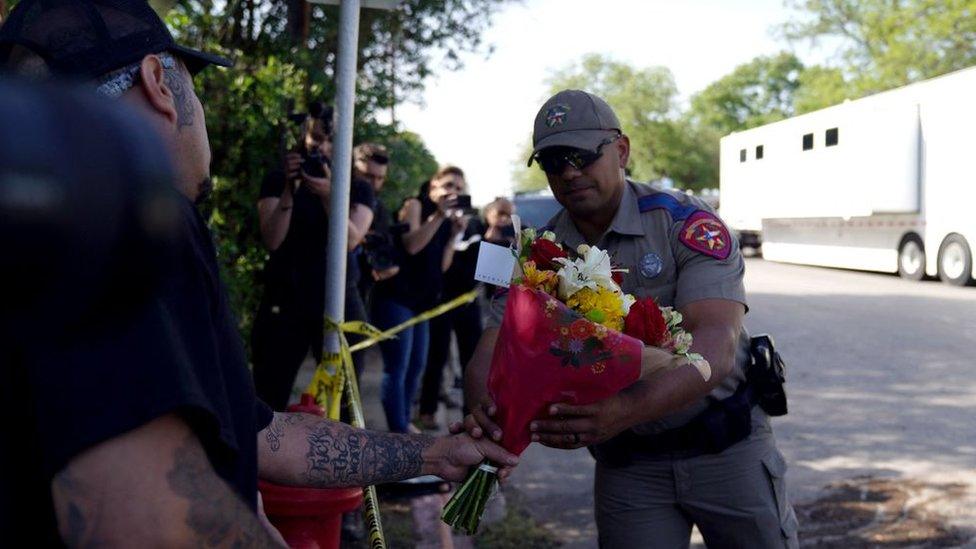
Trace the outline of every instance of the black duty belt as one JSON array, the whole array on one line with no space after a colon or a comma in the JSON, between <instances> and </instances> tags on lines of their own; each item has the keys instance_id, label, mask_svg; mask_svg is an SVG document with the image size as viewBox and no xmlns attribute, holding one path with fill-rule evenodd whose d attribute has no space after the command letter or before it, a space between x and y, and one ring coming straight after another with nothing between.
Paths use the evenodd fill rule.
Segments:
<instances>
[{"instance_id":1,"label":"black duty belt","mask_svg":"<svg viewBox=\"0 0 976 549\"><path fill-rule=\"evenodd\" d=\"M603 464L610 466L626 465L633 455L665 456L685 458L708 454L717 454L748 437L752 430L752 408L758 404L769 416L780 416L788 413L785 389L785 363L775 348L772 338L765 334L752 337L750 351L752 360L746 370L746 378L731 396L721 400L709 397L707 408L683 426L651 435L638 435L630 429L606 442L591 448L591 452Z\"/></svg>"}]
</instances>

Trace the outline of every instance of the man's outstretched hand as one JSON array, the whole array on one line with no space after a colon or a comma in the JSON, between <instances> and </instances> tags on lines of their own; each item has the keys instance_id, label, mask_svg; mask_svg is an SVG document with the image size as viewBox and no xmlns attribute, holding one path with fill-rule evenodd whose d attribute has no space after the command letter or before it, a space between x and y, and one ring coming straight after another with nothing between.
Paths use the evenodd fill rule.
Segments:
<instances>
[{"instance_id":1,"label":"man's outstretched hand","mask_svg":"<svg viewBox=\"0 0 976 549\"><path fill-rule=\"evenodd\" d=\"M428 450L429 454L425 456L425 462L430 464L431 468L428 472L439 476L447 480L460 481L465 478L470 468L479 464L486 459L499 467L498 477L503 480L508 477L519 461L518 457L505 450L493 442L486 439L475 439L465 433L437 438L434 443Z\"/></svg>"}]
</instances>

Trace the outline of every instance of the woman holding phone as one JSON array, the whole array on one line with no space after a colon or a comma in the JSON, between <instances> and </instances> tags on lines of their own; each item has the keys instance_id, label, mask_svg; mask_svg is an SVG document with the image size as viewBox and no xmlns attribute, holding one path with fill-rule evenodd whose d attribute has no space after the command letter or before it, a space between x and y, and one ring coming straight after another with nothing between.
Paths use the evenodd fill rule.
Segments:
<instances>
[{"instance_id":1,"label":"woman holding phone","mask_svg":"<svg viewBox=\"0 0 976 549\"><path fill-rule=\"evenodd\" d=\"M468 217L459 205L466 186L463 171L453 165L439 169L430 181L423 184L417 196L406 199L398 215L400 226L397 243L403 250L399 273L391 279L378 283L374 289L371 318L377 327L384 330L400 324L437 305L441 298L445 271L450 268L454 257L453 240L467 228ZM426 365L429 341L429 327L427 322L421 322L400 333L397 338L383 341L380 345L384 361L384 372L381 388L381 398L390 431L409 432L418 430L410 423L412 402L421 375Z\"/></svg>"}]
</instances>

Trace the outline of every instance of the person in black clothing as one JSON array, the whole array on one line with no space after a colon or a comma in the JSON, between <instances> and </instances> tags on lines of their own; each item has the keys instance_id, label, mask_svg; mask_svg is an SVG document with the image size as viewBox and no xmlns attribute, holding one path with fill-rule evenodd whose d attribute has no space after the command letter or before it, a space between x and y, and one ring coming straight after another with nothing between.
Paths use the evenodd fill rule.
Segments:
<instances>
[{"instance_id":1,"label":"person in black clothing","mask_svg":"<svg viewBox=\"0 0 976 549\"><path fill-rule=\"evenodd\" d=\"M203 109L193 89L192 73L210 63L229 64L226 60L177 45L159 18L143 0L21 0L0 29L0 70L69 75L134 108L146 118L132 131L157 134L173 162L177 244L169 273L163 273L156 290L120 310L100 299L92 303L93 314L43 334L37 346L25 337L0 347L4 360L3 376L17 384L0 383L0 406L16 434L0 455L17 467L4 469L4 483L15 481L13 493L0 492L3 505L19 506L18 513L0 512L0 540L26 540L42 546L272 546L282 542L258 514L257 477L279 484L311 486L349 486L388 482L430 472L457 481L484 458L514 466L517 459L499 448L464 437L435 438L368 432L310 415L273 413L255 397L235 321L218 269L211 235L194 204L208 191L210 154ZM70 133L41 141L32 124L60 119L49 109L55 105L6 100L0 103L0 128L17 127L17 159L34 147L49 153L71 142ZM0 175L0 183L20 185L34 206L58 195L52 182L59 177L49 161L29 172L21 166ZM90 268L95 257L86 257L77 268L39 273L58 287L103 298L117 286L109 278L80 287L78 273ZM117 198L102 185L114 177L143 176L130 170L96 179L90 191L106 209ZM123 139L100 141L106 135L90 134L79 139L111 143L120 162L133 153ZM94 159L59 155L69 174L81 173ZM160 221L155 202L149 203L148 228ZM84 235L86 243L112 235L94 232ZM61 319L55 311L47 322L53 328ZM128 257L111 256L111 262L123 265ZM54 202L75 207L85 201Z\"/></svg>"},{"instance_id":2,"label":"person in black clothing","mask_svg":"<svg viewBox=\"0 0 976 549\"><path fill-rule=\"evenodd\" d=\"M370 302L369 296L375 283L391 278L398 273L401 249L395 245L393 217L380 199L380 195L387 176L390 160L386 148L376 143L362 143L355 147L353 153L353 177L368 181L376 194L372 209L375 215L361 247L359 255L361 275L360 282L360 293L365 304Z\"/></svg>"},{"instance_id":3,"label":"person in black clothing","mask_svg":"<svg viewBox=\"0 0 976 549\"><path fill-rule=\"evenodd\" d=\"M439 170L428 183L423 184L417 197L407 199L399 213L399 219L405 231L397 238L397 244L404 249L399 274L376 285L372 301L372 319L377 327L384 330L400 324L437 304L440 298L444 272L450 268L455 253L451 241L466 228L467 220L454 206L464 187L464 174L458 167L449 166ZM421 374L426 365L429 339L428 324L425 320L401 332L397 338L380 342L384 363L381 397L389 428L393 432L408 432L413 427L410 423L412 401Z\"/></svg>"},{"instance_id":4,"label":"person in black clothing","mask_svg":"<svg viewBox=\"0 0 976 549\"><path fill-rule=\"evenodd\" d=\"M297 372L309 352L317 362L321 357L323 340L329 199L331 191L332 109L312 104L309 114L299 118L303 127L302 153L290 153L285 157L283 169L272 170L263 180L258 205L262 241L272 255L264 272L265 291L253 326L252 343L255 384L258 396L275 410L284 410L288 403ZM349 254L346 277L345 320L367 320L365 307L357 287L360 276L355 253L373 219L374 196L372 186L362 179L353 178L351 186L348 240ZM354 358L357 377L361 377L363 366L362 353L355 353Z\"/></svg>"},{"instance_id":5,"label":"person in black clothing","mask_svg":"<svg viewBox=\"0 0 976 549\"><path fill-rule=\"evenodd\" d=\"M449 357L451 332L456 336L459 364L466 365L473 355L482 331L482 310L479 300L469 303L430 320L430 340L427 363L423 378L420 401L418 422L424 430L437 430L439 426L434 419L440 400L451 406L450 396L444 394L442 383L443 373ZM484 215L487 226L477 218L472 218L462 238L455 242L454 258L450 268L444 275L443 301L448 301L476 288L480 285L474 278L481 240L508 247L512 243L514 234L511 217L514 211L512 203L504 198L499 198L484 207Z\"/></svg>"}]
</instances>

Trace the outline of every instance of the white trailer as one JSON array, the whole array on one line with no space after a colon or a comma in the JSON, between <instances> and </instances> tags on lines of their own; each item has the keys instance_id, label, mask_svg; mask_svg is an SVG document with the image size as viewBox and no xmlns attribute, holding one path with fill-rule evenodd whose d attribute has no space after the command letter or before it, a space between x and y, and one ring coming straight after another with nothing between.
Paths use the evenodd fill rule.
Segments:
<instances>
[{"instance_id":1,"label":"white trailer","mask_svg":"<svg viewBox=\"0 0 976 549\"><path fill-rule=\"evenodd\" d=\"M975 277L972 244L976 241L976 67L726 136L721 140L720 203L722 216L746 246L761 244L764 258L775 261L897 273L912 280L934 275L951 284L964 285Z\"/></svg>"}]
</instances>

